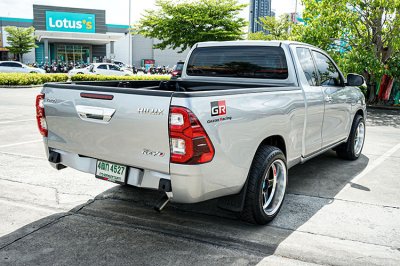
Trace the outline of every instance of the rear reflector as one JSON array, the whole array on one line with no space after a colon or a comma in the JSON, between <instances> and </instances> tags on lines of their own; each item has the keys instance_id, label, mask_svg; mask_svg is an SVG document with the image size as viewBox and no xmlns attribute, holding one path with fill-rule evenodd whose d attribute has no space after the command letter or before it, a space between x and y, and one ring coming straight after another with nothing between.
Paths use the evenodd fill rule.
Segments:
<instances>
[{"instance_id":1,"label":"rear reflector","mask_svg":"<svg viewBox=\"0 0 400 266\"><path fill-rule=\"evenodd\" d=\"M36 116L38 128L42 136L47 137L48 133L46 120L45 118L44 101L45 95L43 94L38 94L36 98Z\"/></svg>"},{"instance_id":2,"label":"rear reflector","mask_svg":"<svg viewBox=\"0 0 400 266\"><path fill-rule=\"evenodd\" d=\"M97 99L106 100L111 100L115 97L112 95L97 94L91 93L82 93L79 95L83 98Z\"/></svg>"},{"instance_id":3,"label":"rear reflector","mask_svg":"<svg viewBox=\"0 0 400 266\"><path fill-rule=\"evenodd\" d=\"M197 117L188 109L183 107L174 106L170 108L170 118L169 122L170 136L171 163L188 164L200 164L210 162L214 156L214 148L212 143L206 132Z\"/></svg>"}]
</instances>

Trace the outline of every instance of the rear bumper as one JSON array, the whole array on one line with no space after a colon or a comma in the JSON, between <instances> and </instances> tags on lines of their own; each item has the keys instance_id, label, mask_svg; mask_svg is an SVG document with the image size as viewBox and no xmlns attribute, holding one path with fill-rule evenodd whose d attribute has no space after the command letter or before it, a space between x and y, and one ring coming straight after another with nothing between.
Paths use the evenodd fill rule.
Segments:
<instances>
[{"instance_id":1,"label":"rear bumper","mask_svg":"<svg viewBox=\"0 0 400 266\"><path fill-rule=\"evenodd\" d=\"M219 184L217 185L210 185L210 176L206 177L202 171L200 166L184 166L176 165L174 175L149 170L130 167L126 183L133 186L138 187L155 190L161 190L166 191L172 202L185 203L194 203L214 198L238 193L243 185L232 187ZM59 166L67 166L77 170L95 175L97 159L87 157L83 157L76 154L56 149L51 149L50 154L47 148L49 161L52 167L58 170L63 168ZM59 154L58 158L51 163L52 153Z\"/></svg>"}]
</instances>

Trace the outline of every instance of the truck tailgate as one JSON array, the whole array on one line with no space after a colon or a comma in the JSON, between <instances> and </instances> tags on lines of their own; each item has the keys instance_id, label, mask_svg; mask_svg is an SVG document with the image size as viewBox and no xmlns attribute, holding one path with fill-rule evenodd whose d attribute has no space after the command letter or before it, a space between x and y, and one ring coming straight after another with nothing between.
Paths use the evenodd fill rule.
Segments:
<instances>
[{"instance_id":1,"label":"truck tailgate","mask_svg":"<svg viewBox=\"0 0 400 266\"><path fill-rule=\"evenodd\" d=\"M170 150L169 146L168 117L171 95L167 94L155 95L149 90L150 95L145 95L142 89L141 93L137 93L133 90L128 89L124 92L108 92L103 90L99 91L88 91L73 89L52 88L47 85L44 90L45 96L44 104L48 131L48 144L49 148L57 149L85 156L117 163L143 169L147 169L161 172L169 173Z\"/></svg>"}]
</instances>

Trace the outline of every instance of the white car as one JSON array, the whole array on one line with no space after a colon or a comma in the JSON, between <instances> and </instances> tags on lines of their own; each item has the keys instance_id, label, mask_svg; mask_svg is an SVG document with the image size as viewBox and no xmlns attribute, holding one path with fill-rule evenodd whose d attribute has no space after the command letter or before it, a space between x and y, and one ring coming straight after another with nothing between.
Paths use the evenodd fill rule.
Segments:
<instances>
[{"instance_id":1,"label":"white car","mask_svg":"<svg viewBox=\"0 0 400 266\"><path fill-rule=\"evenodd\" d=\"M90 74L90 71L89 71L92 65L90 65L84 68L75 68L69 71L68 74L70 76L72 76L78 74Z\"/></svg>"},{"instance_id":2,"label":"white car","mask_svg":"<svg viewBox=\"0 0 400 266\"><path fill-rule=\"evenodd\" d=\"M133 73L127 70L122 69L118 66L114 64L108 63L93 63L88 67L81 69L73 69L67 73L71 76L78 74L87 74L106 75L127 76L131 76L134 74Z\"/></svg>"},{"instance_id":3,"label":"white car","mask_svg":"<svg viewBox=\"0 0 400 266\"><path fill-rule=\"evenodd\" d=\"M39 73L43 74L46 73L45 70L38 68L31 67L19 62L13 61L0 61L0 73Z\"/></svg>"}]
</instances>

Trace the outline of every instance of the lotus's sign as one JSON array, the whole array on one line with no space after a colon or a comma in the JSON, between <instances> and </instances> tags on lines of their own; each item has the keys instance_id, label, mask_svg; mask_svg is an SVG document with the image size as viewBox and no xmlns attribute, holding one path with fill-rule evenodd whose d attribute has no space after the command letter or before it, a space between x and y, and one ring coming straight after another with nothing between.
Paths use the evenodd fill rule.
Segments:
<instances>
[{"instance_id":1,"label":"lotus's sign","mask_svg":"<svg viewBox=\"0 0 400 266\"><path fill-rule=\"evenodd\" d=\"M64 12L50 11L46 11L46 30L49 31L73 32L86 33L95 33L95 14L78 13Z\"/></svg>"}]
</instances>

